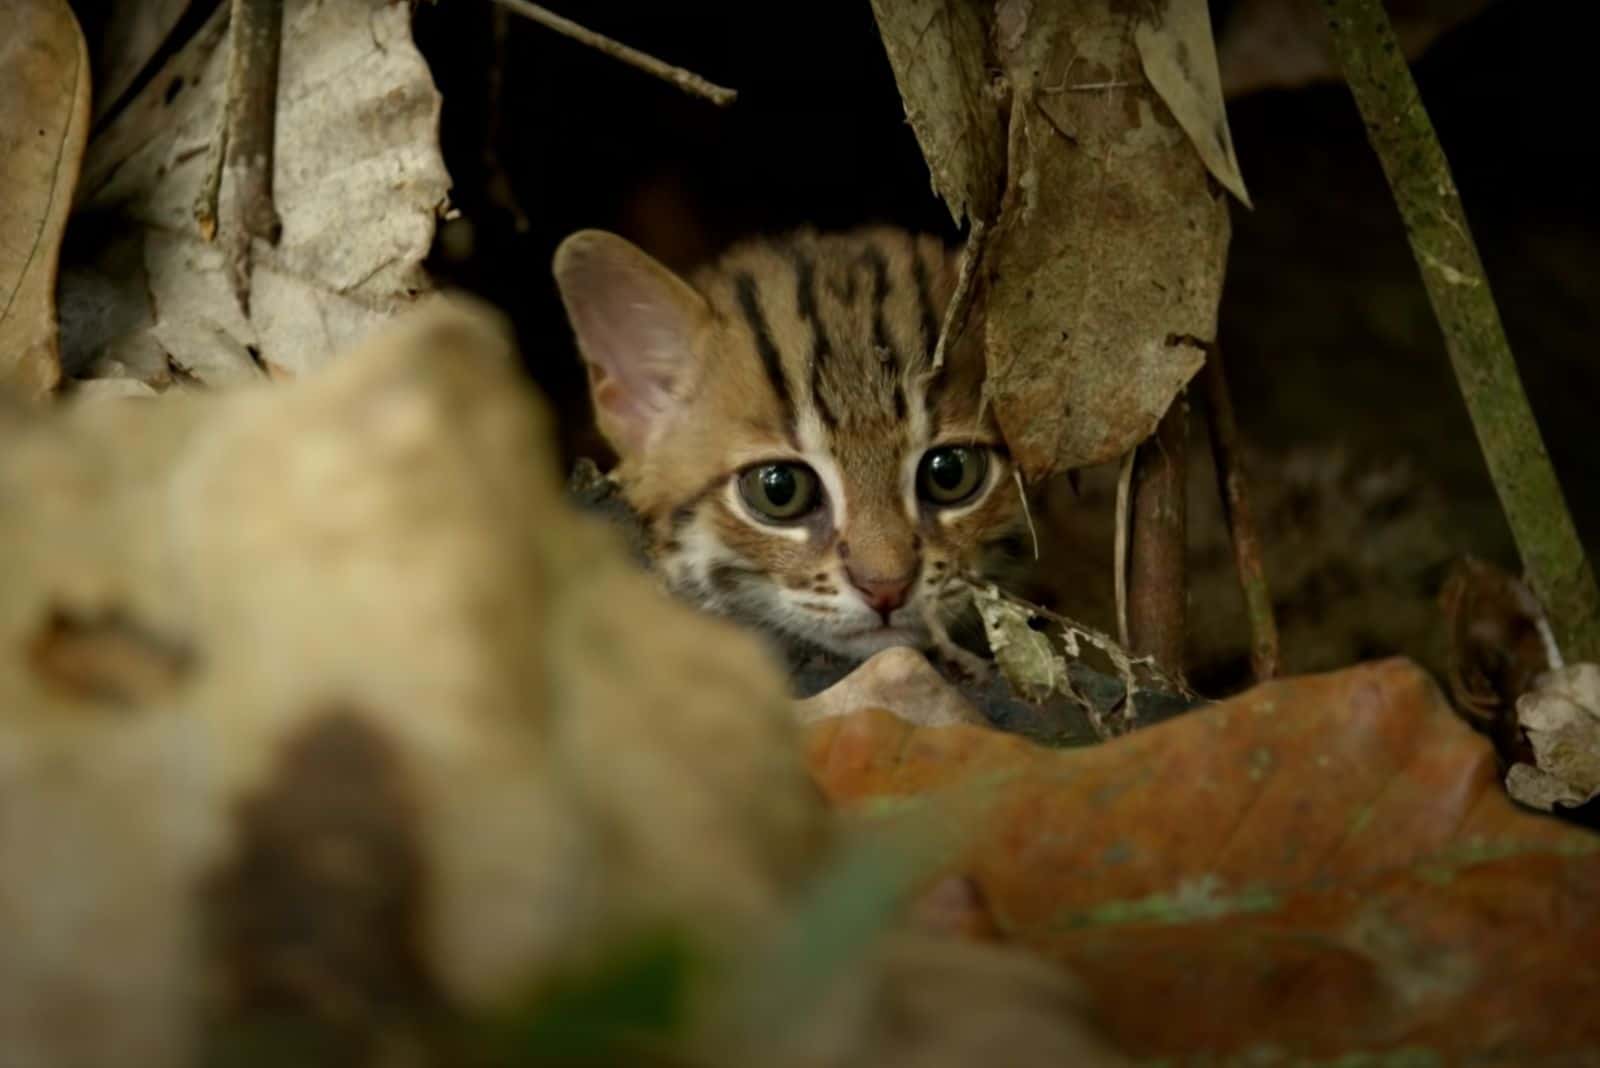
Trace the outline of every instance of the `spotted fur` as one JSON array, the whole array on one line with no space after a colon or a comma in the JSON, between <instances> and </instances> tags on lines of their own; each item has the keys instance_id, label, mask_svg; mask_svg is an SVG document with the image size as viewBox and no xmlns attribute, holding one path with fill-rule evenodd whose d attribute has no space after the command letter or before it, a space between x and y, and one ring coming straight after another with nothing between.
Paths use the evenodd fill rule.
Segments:
<instances>
[{"instance_id":1,"label":"spotted fur","mask_svg":"<svg viewBox=\"0 0 1600 1068\"><path fill-rule=\"evenodd\" d=\"M931 365L938 329L955 283L955 263L940 241L885 228L831 235L806 231L738 245L684 282L615 235L586 230L569 238L555 256L556 277L587 363L600 427L622 457L616 474L630 503L648 522L651 555L672 589L706 607L846 655L863 656L893 645L927 645L930 618L949 624L964 606L948 580L955 572L989 572L1019 551L1023 533L1022 504L996 424L982 402L983 358L969 328L938 370ZM762 519L740 494L739 475L756 465L777 461L803 462L821 481L821 504L801 521L781 526ZM917 467L930 447L972 445L988 451L987 477L974 496L955 507L937 507L916 493ZM904 601L884 611L872 592L889 583Z\"/></svg>"}]
</instances>

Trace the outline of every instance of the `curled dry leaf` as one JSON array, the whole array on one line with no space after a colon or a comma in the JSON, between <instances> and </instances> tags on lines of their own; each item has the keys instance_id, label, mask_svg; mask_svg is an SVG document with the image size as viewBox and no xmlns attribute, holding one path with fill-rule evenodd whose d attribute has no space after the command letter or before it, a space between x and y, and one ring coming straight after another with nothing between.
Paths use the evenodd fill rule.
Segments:
<instances>
[{"instance_id":1,"label":"curled dry leaf","mask_svg":"<svg viewBox=\"0 0 1600 1068\"><path fill-rule=\"evenodd\" d=\"M1251 203L1239 167L1228 126L1207 0L1166 0L1163 4L1152 6L1136 24L1135 39L1146 76L1189 137L1214 178L1248 207Z\"/></svg>"},{"instance_id":2,"label":"curled dry leaf","mask_svg":"<svg viewBox=\"0 0 1600 1068\"><path fill-rule=\"evenodd\" d=\"M83 155L89 116L90 83L86 46L67 0L12 0L4 6L4 32L0 34L0 387L10 386L32 399L53 390L61 376L56 317L55 291L60 245Z\"/></svg>"},{"instance_id":3,"label":"curled dry leaf","mask_svg":"<svg viewBox=\"0 0 1600 1068\"><path fill-rule=\"evenodd\" d=\"M1541 677L1530 691L1517 701L1517 719L1533 751L1533 764L1515 764L1508 772L1507 785L1512 796L1525 804L1548 811L1558 805L1579 806L1600 795L1600 664L1584 663L1562 667Z\"/></svg>"},{"instance_id":4,"label":"curled dry leaf","mask_svg":"<svg viewBox=\"0 0 1600 1068\"><path fill-rule=\"evenodd\" d=\"M1533 762L1534 757L1517 723L1517 701L1550 666L1539 603L1523 582L1488 562L1469 557L1455 562L1438 598L1447 629L1447 685L1458 712L1491 737L1504 763Z\"/></svg>"},{"instance_id":5,"label":"curled dry leaf","mask_svg":"<svg viewBox=\"0 0 1600 1068\"><path fill-rule=\"evenodd\" d=\"M1203 364L1205 348L1213 338L1229 232L1228 206L1183 127L1146 76L1138 45L1142 6L1102 0L1072 5L1039 5L1003 0L997 14L999 59L1012 87L1006 193L985 261L988 389L1008 445L1029 479L1112 459L1148 436L1178 393Z\"/></svg>"},{"instance_id":6,"label":"curled dry leaf","mask_svg":"<svg viewBox=\"0 0 1600 1068\"><path fill-rule=\"evenodd\" d=\"M1230 1057L1270 1047L1285 1063L1412 1050L1418 1063L1443 1063L1492 1048L1517 1065L1600 1045L1600 1019L1589 1009L1600 994L1600 976L1587 964L1600 954L1600 913L1591 890L1600 880L1600 839L1591 832L1517 809L1500 788L1490 747L1456 718L1428 677L1407 661L1385 661L1329 675L1285 680L1101 746L1063 751L1040 748L1013 736L958 726L927 731L876 713L827 720L808 728L812 774L836 805L873 810L887 797L905 814L975 782L992 785L978 833L962 842L950 869L973 878L1003 934L1064 962L1086 982L1100 1021L1123 1051L1144 1058Z\"/></svg>"},{"instance_id":7,"label":"curled dry leaf","mask_svg":"<svg viewBox=\"0 0 1600 1068\"><path fill-rule=\"evenodd\" d=\"M256 243L247 320L224 273L222 249L201 239L191 215L218 122L226 76L225 6L163 67L90 146L84 185L88 206L115 212L140 235L141 279L128 281L149 314L110 336L93 337L89 350L76 354L80 372L98 359L106 372L131 374L161 387L173 378L217 385L271 377L294 377L321 365L431 287L422 267L449 184L437 140L440 100L427 67L410 37L410 7L404 3L354 4L291 0L285 5L274 192L284 231L278 246ZM96 278L128 276L102 269ZM224 182L225 205L233 193Z\"/></svg>"}]
</instances>

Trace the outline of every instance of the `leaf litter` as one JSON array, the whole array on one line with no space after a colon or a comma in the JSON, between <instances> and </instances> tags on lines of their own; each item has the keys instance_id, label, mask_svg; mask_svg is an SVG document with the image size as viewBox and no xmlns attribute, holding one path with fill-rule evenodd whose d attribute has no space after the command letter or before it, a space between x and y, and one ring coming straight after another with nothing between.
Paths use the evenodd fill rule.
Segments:
<instances>
[{"instance_id":1,"label":"leaf litter","mask_svg":"<svg viewBox=\"0 0 1600 1068\"><path fill-rule=\"evenodd\" d=\"M92 339L90 349L73 353L73 372L84 378L129 377L164 389L174 376L210 386L298 376L316 369L433 287L423 267L450 184L438 143L440 96L411 37L408 5L331 4L289 0L285 11L274 192L284 231L276 247L259 240L253 249L248 318L239 307L223 267L224 251L201 236L191 213L206 170L227 79L225 4L111 121L90 146L82 204L89 211L112 218L139 235L144 278L130 283L123 299L144 305L147 313L124 332ZM86 273L92 276L103 249L89 249ZM223 184L223 202L231 203L231 186Z\"/></svg>"}]
</instances>

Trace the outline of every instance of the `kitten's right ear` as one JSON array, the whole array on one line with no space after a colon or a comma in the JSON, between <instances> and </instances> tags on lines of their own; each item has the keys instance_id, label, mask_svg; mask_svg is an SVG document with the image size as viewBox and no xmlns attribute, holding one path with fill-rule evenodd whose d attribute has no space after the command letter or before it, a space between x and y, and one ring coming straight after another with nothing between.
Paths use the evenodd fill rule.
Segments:
<instances>
[{"instance_id":1,"label":"kitten's right ear","mask_svg":"<svg viewBox=\"0 0 1600 1068\"><path fill-rule=\"evenodd\" d=\"M602 230L583 230L566 237L554 255L553 272L588 371L599 428L623 459L640 451L653 430L681 397L695 368L697 346L712 316L705 300L676 275L627 240Z\"/></svg>"}]
</instances>

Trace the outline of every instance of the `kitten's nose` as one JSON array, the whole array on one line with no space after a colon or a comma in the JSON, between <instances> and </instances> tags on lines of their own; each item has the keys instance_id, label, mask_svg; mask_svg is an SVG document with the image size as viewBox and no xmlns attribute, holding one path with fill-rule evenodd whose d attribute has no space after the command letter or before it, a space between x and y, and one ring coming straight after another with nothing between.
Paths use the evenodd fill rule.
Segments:
<instances>
[{"instance_id":1,"label":"kitten's nose","mask_svg":"<svg viewBox=\"0 0 1600 1068\"><path fill-rule=\"evenodd\" d=\"M891 613L905 604L915 577L914 572L891 578L884 578L876 576L859 576L853 572L848 572L852 583L864 595L868 606L881 615L886 623Z\"/></svg>"}]
</instances>

